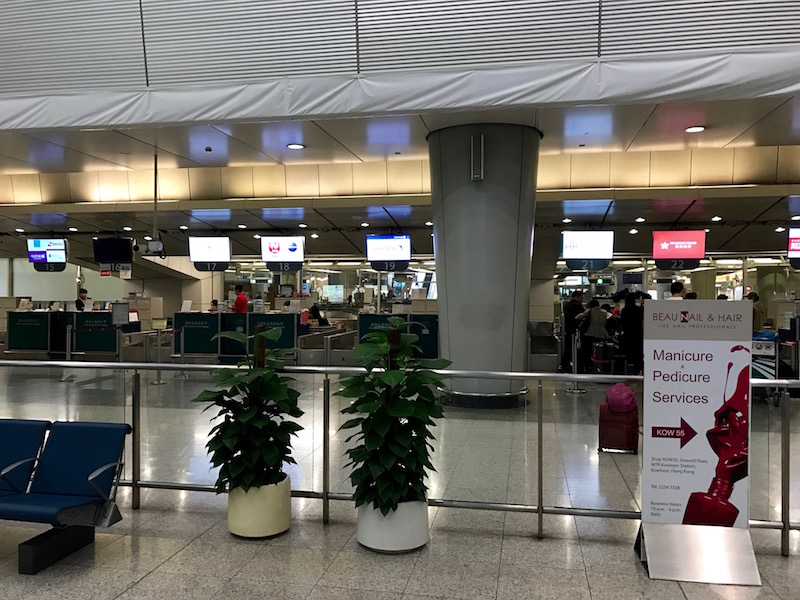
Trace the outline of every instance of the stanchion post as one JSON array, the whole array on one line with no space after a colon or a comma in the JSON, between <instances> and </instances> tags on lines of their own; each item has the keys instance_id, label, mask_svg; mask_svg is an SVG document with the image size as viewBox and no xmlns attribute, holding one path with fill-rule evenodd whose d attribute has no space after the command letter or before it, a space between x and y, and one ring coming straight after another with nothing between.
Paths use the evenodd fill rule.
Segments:
<instances>
[{"instance_id":1,"label":"stanchion post","mask_svg":"<svg viewBox=\"0 0 800 600\"><path fill-rule=\"evenodd\" d=\"M151 385L162 385L166 384L166 381L162 379L160 366L161 362L161 336L162 330L158 329L160 330L156 330L156 341L157 345L156 354L156 361L158 366L156 370L155 380L151 382Z\"/></svg>"},{"instance_id":2,"label":"stanchion post","mask_svg":"<svg viewBox=\"0 0 800 600\"><path fill-rule=\"evenodd\" d=\"M66 360L69 361L72 359L72 354L73 332L73 324L67 324L66 329Z\"/></svg>"},{"instance_id":3,"label":"stanchion post","mask_svg":"<svg viewBox=\"0 0 800 600\"><path fill-rule=\"evenodd\" d=\"M572 360L572 373L577 376L578 372L578 350L579 332L576 332L572 338L572 346L571 350ZM565 391L569 393L585 393L587 389L579 387L578 380L573 380L572 387L568 387Z\"/></svg>"},{"instance_id":4,"label":"stanchion post","mask_svg":"<svg viewBox=\"0 0 800 600\"><path fill-rule=\"evenodd\" d=\"M323 388L323 485L322 496L323 518L323 523L328 523L329 519L329 501L330 483L329 479L330 461L330 435L329 431L330 427L330 380L327 372L324 377Z\"/></svg>"},{"instance_id":5,"label":"stanchion post","mask_svg":"<svg viewBox=\"0 0 800 600\"><path fill-rule=\"evenodd\" d=\"M791 399L788 388L783 394L781 408L781 518L782 524L781 547L782 556L789 557L790 535L790 434L790 420L789 404Z\"/></svg>"},{"instance_id":6,"label":"stanchion post","mask_svg":"<svg viewBox=\"0 0 800 600\"><path fill-rule=\"evenodd\" d=\"M181 330L173 330L180 333L180 341L179 345L180 353L180 364L185 366L185 333L182 328ZM175 376L176 379L186 379L189 377L182 368Z\"/></svg>"},{"instance_id":7,"label":"stanchion post","mask_svg":"<svg viewBox=\"0 0 800 600\"><path fill-rule=\"evenodd\" d=\"M542 380L538 379L537 407L537 536L539 539L543 538L543 387Z\"/></svg>"},{"instance_id":8,"label":"stanchion post","mask_svg":"<svg viewBox=\"0 0 800 600\"><path fill-rule=\"evenodd\" d=\"M139 509L140 505L140 494L141 468L141 416L140 412L141 406L140 372L134 371L132 386L132 432L133 436L132 441L132 509Z\"/></svg>"}]
</instances>

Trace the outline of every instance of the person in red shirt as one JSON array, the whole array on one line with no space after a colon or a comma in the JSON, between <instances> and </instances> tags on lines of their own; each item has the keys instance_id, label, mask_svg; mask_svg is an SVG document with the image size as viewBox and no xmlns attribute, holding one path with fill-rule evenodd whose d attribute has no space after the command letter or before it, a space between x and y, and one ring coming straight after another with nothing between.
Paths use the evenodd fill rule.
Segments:
<instances>
[{"instance_id":1,"label":"person in red shirt","mask_svg":"<svg viewBox=\"0 0 800 600\"><path fill-rule=\"evenodd\" d=\"M247 313L247 298L243 292L243 285L236 285L235 289L237 296L233 308L233 313Z\"/></svg>"}]
</instances>

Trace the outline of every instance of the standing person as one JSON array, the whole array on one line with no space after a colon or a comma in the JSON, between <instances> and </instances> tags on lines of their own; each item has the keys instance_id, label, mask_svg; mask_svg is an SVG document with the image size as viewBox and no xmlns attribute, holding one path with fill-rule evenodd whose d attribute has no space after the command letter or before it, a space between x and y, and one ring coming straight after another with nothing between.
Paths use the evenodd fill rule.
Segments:
<instances>
[{"instance_id":1,"label":"standing person","mask_svg":"<svg viewBox=\"0 0 800 600\"><path fill-rule=\"evenodd\" d=\"M643 332L644 314L643 307L637 303L637 297L635 293L628 293L625 298L625 303L620 316L622 331L622 350L625 356L628 374L637 374L641 372L643 360Z\"/></svg>"},{"instance_id":2,"label":"standing person","mask_svg":"<svg viewBox=\"0 0 800 600\"><path fill-rule=\"evenodd\" d=\"M79 291L78 297L75 302L76 311L83 312L85 309L85 304L88 298L88 291L84 288L80 288Z\"/></svg>"},{"instance_id":3,"label":"standing person","mask_svg":"<svg viewBox=\"0 0 800 600\"><path fill-rule=\"evenodd\" d=\"M607 320L610 316L608 312L600 307L599 301L592 299L587 306L587 310L576 317L580 321L588 319L588 326L585 330L582 341L582 352L584 361L584 371L590 372L591 360L594 344L606 340L609 336L607 329Z\"/></svg>"},{"instance_id":4,"label":"standing person","mask_svg":"<svg viewBox=\"0 0 800 600\"><path fill-rule=\"evenodd\" d=\"M564 372L572 372L572 340L578 328L579 323L575 318L584 311L583 302L583 292L579 290L572 293L571 299L564 304L563 315L564 345L561 362L561 370Z\"/></svg>"},{"instance_id":5,"label":"standing person","mask_svg":"<svg viewBox=\"0 0 800 600\"><path fill-rule=\"evenodd\" d=\"M235 291L237 295L232 309L234 313L247 313L247 298L243 291L243 287L240 283L235 286Z\"/></svg>"},{"instance_id":6,"label":"standing person","mask_svg":"<svg viewBox=\"0 0 800 600\"><path fill-rule=\"evenodd\" d=\"M751 291L746 298L752 301L753 304L752 309L752 316L753 314L752 324L753 332L757 332L762 328L765 318L765 314L759 302L760 298L756 292Z\"/></svg>"},{"instance_id":7,"label":"standing person","mask_svg":"<svg viewBox=\"0 0 800 600\"><path fill-rule=\"evenodd\" d=\"M676 281L671 284L670 288L671 296L666 300L683 300L685 295L685 288L682 282Z\"/></svg>"},{"instance_id":8,"label":"standing person","mask_svg":"<svg viewBox=\"0 0 800 600\"><path fill-rule=\"evenodd\" d=\"M688 292L683 298L687 300L698 299L698 297L697 293L692 291L693 292Z\"/></svg>"}]
</instances>

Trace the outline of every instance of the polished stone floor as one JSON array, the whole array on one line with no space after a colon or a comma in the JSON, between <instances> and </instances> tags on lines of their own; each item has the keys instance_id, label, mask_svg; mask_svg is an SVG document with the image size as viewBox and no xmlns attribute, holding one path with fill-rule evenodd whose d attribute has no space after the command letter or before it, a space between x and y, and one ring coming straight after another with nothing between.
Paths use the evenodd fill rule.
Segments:
<instances>
[{"instance_id":1,"label":"polished stone floor","mask_svg":"<svg viewBox=\"0 0 800 600\"><path fill-rule=\"evenodd\" d=\"M288 534L266 541L244 541L228 534L225 525L225 498L202 492L144 491L141 510L131 511L128 489L119 493L125 520L100 534L95 544L35 577L16 575L16 545L43 528L0 521L0 599L45 598L361 598L365 599L402 598L616 598L800 598L800 562L780 557L778 531L752 531L764 584L760 589L650 581L631 549L639 522L585 517L545 516L545 540L536 540L534 515L447 508L430 509L431 540L423 550L400 556L376 555L360 548L355 541L355 513L349 502L332 502L331 523L322 526L320 501L294 499L294 523ZM438 427L430 496L435 498L536 504L538 426L535 402L519 409L483 411L449 407ZM640 459L637 455L597 454L597 406L603 393L600 385L581 395L568 395L562 387L545 384L543 429L544 497L545 505L638 510L640 498ZM189 400L210 384L205 372L184 380L164 371L164 385L151 385L156 373L142 373L142 455L144 480L208 484L215 480L204 450L209 416ZM130 421L131 373L74 369L70 370L0 368L0 417ZM751 518L780 518L780 410L758 400L753 407ZM322 490L322 377L298 376L305 430L294 445L298 465L290 470L294 490ZM342 466L343 437L337 432L341 402L335 398L331 424L331 490L350 491ZM796 404L791 404L793 443L800 432ZM800 521L800 503L792 501L792 521ZM792 553L800 553L800 535L792 534ZM792 491L796 499L800 480L793 468ZM73 383L59 380L74 374Z\"/></svg>"}]
</instances>

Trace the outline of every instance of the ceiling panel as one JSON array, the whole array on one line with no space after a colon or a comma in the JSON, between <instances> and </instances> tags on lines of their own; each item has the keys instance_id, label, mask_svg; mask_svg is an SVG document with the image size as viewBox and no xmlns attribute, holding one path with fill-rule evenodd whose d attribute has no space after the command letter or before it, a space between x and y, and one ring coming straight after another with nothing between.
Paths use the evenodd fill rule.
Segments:
<instances>
[{"instance_id":1,"label":"ceiling panel","mask_svg":"<svg viewBox=\"0 0 800 600\"><path fill-rule=\"evenodd\" d=\"M363 229L365 234L369 233L368 228L362 228L360 224L364 222L368 223L370 228L390 228L399 226L388 212L381 206L368 206L357 208L317 208L316 211L334 226L340 228L356 228Z\"/></svg>"},{"instance_id":2,"label":"ceiling panel","mask_svg":"<svg viewBox=\"0 0 800 600\"><path fill-rule=\"evenodd\" d=\"M250 123L215 127L250 147L256 149L273 160L285 164L314 164L328 162L358 162L359 158L351 152L323 129L311 121L286 121L288 122ZM306 147L301 150L292 150L287 148L287 144L301 143Z\"/></svg>"},{"instance_id":3,"label":"ceiling panel","mask_svg":"<svg viewBox=\"0 0 800 600\"><path fill-rule=\"evenodd\" d=\"M707 248L712 248L727 252L740 252L745 255L752 252L769 251L780 253L785 253L787 249L788 239L786 232L775 232L774 227L770 225L756 224L752 224L721 233L730 233L723 241L711 245L715 240L710 239L707 243Z\"/></svg>"},{"instance_id":4,"label":"ceiling panel","mask_svg":"<svg viewBox=\"0 0 800 600\"><path fill-rule=\"evenodd\" d=\"M317 125L359 159L366 162L400 158L406 160L428 160L428 147L426 138L428 130L423 121L417 114L406 116L380 117L360 119L316 120Z\"/></svg>"},{"instance_id":5,"label":"ceiling panel","mask_svg":"<svg viewBox=\"0 0 800 600\"><path fill-rule=\"evenodd\" d=\"M757 218L779 200L778 196L765 198L699 198L693 201L680 218L680 223L690 223L701 224L709 227L713 225L712 217L717 216L722 217L721 225L727 222L749 222Z\"/></svg>"},{"instance_id":6,"label":"ceiling panel","mask_svg":"<svg viewBox=\"0 0 800 600\"><path fill-rule=\"evenodd\" d=\"M800 96L796 96L784 103L772 112L768 114L730 142L730 146L765 146L800 145Z\"/></svg>"},{"instance_id":7,"label":"ceiling panel","mask_svg":"<svg viewBox=\"0 0 800 600\"><path fill-rule=\"evenodd\" d=\"M401 227L422 227L432 220L432 211L430 206L416 206L398 205L396 206L386 206L385 209Z\"/></svg>"},{"instance_id":8,"label":"ceiling panel","mask_svg":"<svg viewBox=\"0 0 800 600\"><path fill-rule=\"evenodd\" d=\"M261 164L275 164L275 160L265 154L230 135L232 127L214 127L206 125L191 126L125 130L125 134L152 146L162 148L173 154L207 167L246 166Z\"/></svg>"},{"instance_id":9,"label":"ceiling panel","mask_svg":"<svg viewBox=\"0 0 800 600\"><path fill-rule=\"evenodd\" d=\"M51 137L64 143L54 143L50 141L15 132L0 132L0 145L3 155L34 165L37 172L75 172L125 169L124 165L86 154L64 146L66 135L62 132L52 133Z\"/></svg>"},{"instance_id":10,"label":"ceiling panel","mask_svg":"<svg viewBox=\"0 0 800 600\"><path fill-rule=\"evenodd\" d=\"M573 219L569 226L575 226L585 224L598 224L602 221L604 216L613 204L612 200L576 200L537 202L535 212L535 222L541 224L553 224L562 225L562 220L566 218Z\"/></svg>"},{"instance_id":11,"label":"ceiling panel","mask_svg":"<svg viewBox=\"0 0 800 600\"><path fill-rule=\"evenodd\" d=\"M61 146L119 165L136 170L153 170L153 159L154 147L128 135L124 131L102 130L83 131L79 130L53 132L49 131L27 133L30 137ZM198 167L200 163L175 155L163 149L159 149L159 168L171 169L175 168Z\"/></svg>"},{"instance_id":12,"label":"ceiling panel","mask_svg":"<svg viewBox=\"0 0 800 600\"><path fill-rule=\"evenodd\" d=\"M580 152L584 150L614 152L626 150L655 109L655 104L624 106L595 106L547 108L537 110L536 115L537 121L544 136L540 146L540 153Z\"/></svg>"},{"instance_id":13,"label":"ceiling panel","mask_svg":"<svg viewBox=\"0 0 800 600\"><path fill-rule=\"evenodd\" d=\"M786 101L788 97L773 97L749 100L706 102L688 102L659 104L626 150L676 150L688 148L721 148L725 146ZM704 132L692 134L684 132L687 127L700 125L706 128Z\"/></svg>"},{"instance_id":14,"label":"ceiling panel","mask_svg":"<svg viewBox=\"0 0 800 600\"><path fill-rule=\"evenodd\" d=\"M780 222L784 224L791 221L793 217L797 216L800 221L800 196L792 195L780 199L761 216L759 220Z\"/></svg>"},{"instance_id":15,"label":"ceiling panel","mask_svg":"<svg viewBox=\"0 0 800 600\"><path fill-rule=\"evenodd\" d=\"M319 213L313 209L301 207L288 207L286 208L275 208L247 209L253 214L259 217L273 227L281 229L296 229L301 232L300 223L308 225L307 231L325 227L330 227L330 223Z\"/></svg>"}]
</instances>

